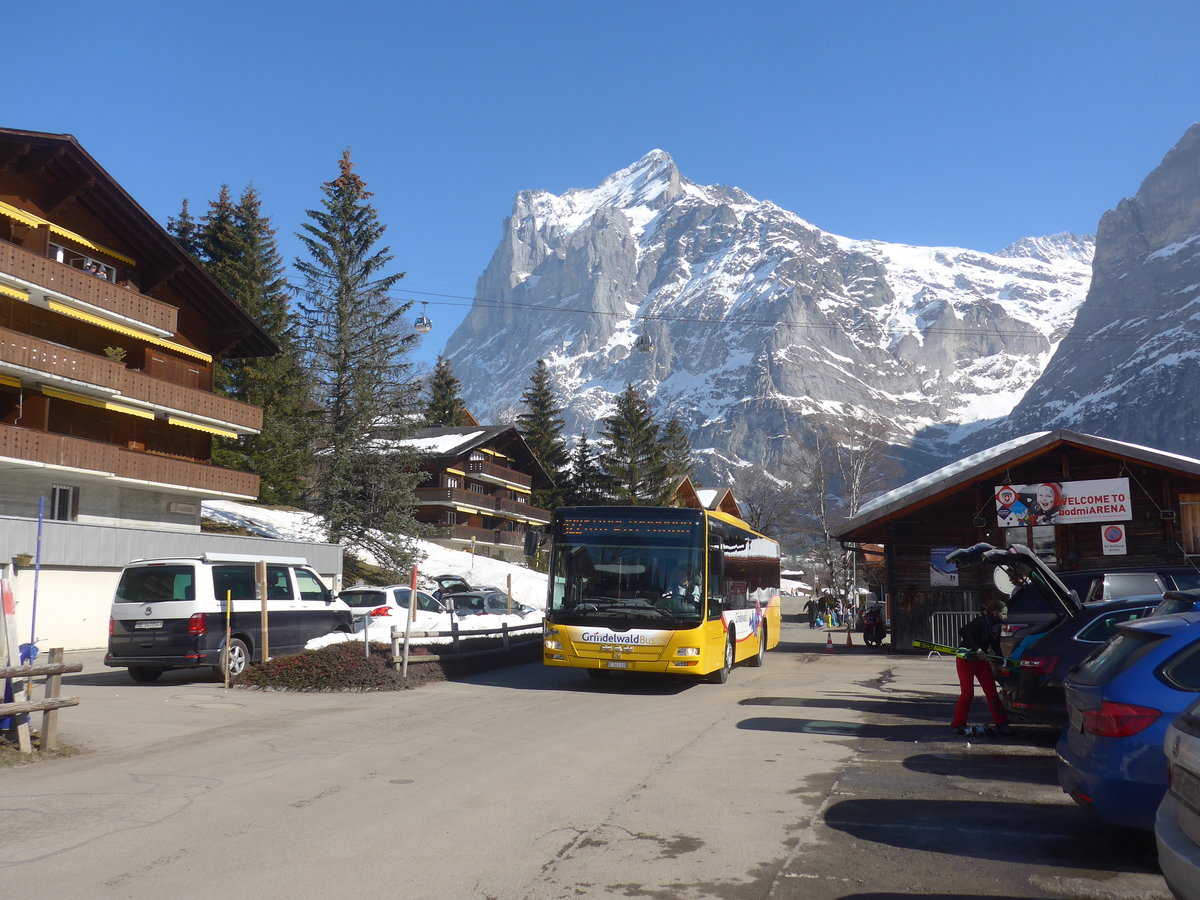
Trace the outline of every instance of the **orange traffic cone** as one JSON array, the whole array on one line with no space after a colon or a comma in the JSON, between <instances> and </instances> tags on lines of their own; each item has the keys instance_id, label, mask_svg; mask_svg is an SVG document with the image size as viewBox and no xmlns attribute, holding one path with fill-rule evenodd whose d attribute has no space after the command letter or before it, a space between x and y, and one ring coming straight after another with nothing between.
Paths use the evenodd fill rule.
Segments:
<instances>
[{"instance_id":1,"label":"orange traffic cone","mask_svg":"<svg viewBox=\"0 0 1200 900\"><path fill-rule=\"evenodd\" d=\"M835 653L833 645L831 633L827 632L827 642L825 652L828 653Z\"/></svg>"},{"instance_id":2,"label":"orange traffic cone","mask_svg":"<svg viewBox=\"0 0 1200 900\"><path fill-rule=\"evenodd\" d=\"M853 646L850 627L848 625L846 633L846 648L852 648Z\"/></svg>"}]
</instances>

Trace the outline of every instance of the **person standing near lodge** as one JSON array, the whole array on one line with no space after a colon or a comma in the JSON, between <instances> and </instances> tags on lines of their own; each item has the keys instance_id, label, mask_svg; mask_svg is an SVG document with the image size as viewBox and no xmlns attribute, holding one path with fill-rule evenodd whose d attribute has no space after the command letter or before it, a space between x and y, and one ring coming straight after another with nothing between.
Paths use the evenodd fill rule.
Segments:
<instances>
[{"instance_id":1,"label":"person standing near lodge","mask_svg":"<svg viewBox=\"0 0 1200 900\"><path fill-rule=\"evenodd\" d=\"M965 734L971 705L974 697L974 682L978 681L986 699L993 722L1001 735L1014 735L999 695L990 662L979 657L980 652L1001 656L999 637L1005 613L1005 607L998 599L985 604L979 615L961 628L959 633L960 645L968 654L956 656L956 667L960 688L960 693L955 706L951 726L957 734Z\"/></svg>"},{"instance_id":2,"label":"person standing near lodge","mask_svg":"<svg viewBox=\"0 0 1200 900\"><path fill-rule=\"evenodd\" d=\"M806 603L804 609L808 616L809 626L810 630L817 629L817 623L818 603L815 597L810 597Z\"/></svg>"}]
</instances>

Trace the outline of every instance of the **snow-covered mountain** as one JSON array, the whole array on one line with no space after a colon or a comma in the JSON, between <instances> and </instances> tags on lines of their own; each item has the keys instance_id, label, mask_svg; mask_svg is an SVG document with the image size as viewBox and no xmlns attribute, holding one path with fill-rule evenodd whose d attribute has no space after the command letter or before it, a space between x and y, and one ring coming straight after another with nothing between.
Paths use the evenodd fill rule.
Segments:
<instances>
[{"instance_id":1,"label":"snow-covered mountain","mask_svg":"<svg viewBox=\"0 0 1200 900\"><path fill-rule=\"evenodd\" d=\"M1200 375L1200 346L1196 343L1200 313L1200 124L1193 124L1134 195L1103 215L1097 233L1094 277L1089 294L1053 361L1006 421L978 435L990 442L1027 431L1064 427L1194 455L1200 427L1200 407L1194 402Z\"/></svg>"},{"instance_id":2,"label":"snow-covered mountain","mask_svg":"<svg viewBox=\"0 0 1200 900\"><path fill-rule=\"evenodd\" d=\"M873 417L899 447L938 425L973 427L1006 414L1038 378L1071 326L1089 287L1093 239L1065 234L1026 239L993 254L963 249L915 247L834 236L770 202L757 200L737 188L697 185L682 176L669 154L656 149L591 190L519 193L494 256L478 283L475 305L445 347L468 406L480 420L511 421L537 359L545 358L566 408L566 434L595 433L627 381L645 390L660 414L680 414L709 479L720 481L745 462L779 467L787 450L821 417ZM633 344L644 331L654 339L653 351L640 354Z\"/></svg>"}]
</instances>

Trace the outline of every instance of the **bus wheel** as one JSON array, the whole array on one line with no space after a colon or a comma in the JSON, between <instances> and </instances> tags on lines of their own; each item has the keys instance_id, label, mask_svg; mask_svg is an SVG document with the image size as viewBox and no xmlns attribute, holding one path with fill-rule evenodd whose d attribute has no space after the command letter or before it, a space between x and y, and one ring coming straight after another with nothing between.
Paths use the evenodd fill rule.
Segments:
<instances>
[{"instance_id":1,"label":"bus wheel","mask_svg":"<svg viewBox=\"0 0 1200 900\"><path fill-rule=\"evenodd\" d=\"M719 669L709 674L708 679L710 683L719 684L725 683L728 679L729 675L734 663L734 638L731 625L729 637L726 643L723 664Z\"/></svg>"},{"instance_id":2,"label":"bus wheel","mask_svg":"<svg viewBox=\"0 0 1200 900\"><path fill-rule=\"evenodd\" d=\"M767 633L766 626L764 623L759 632L759 645L756 655L749 660L748 664L753 667L761 667L764 662L765 653L767 641Z\"/></svg>"},{"instance_id":3,"label":"bus wheel","mask_svg":"<svg viewBox=\"0 0 1200 900\"><path fill-rule=\"evenodd\" d=\"M157 681L161 676L164 670L158 668L136 667L129 667L128 672L133 681L139 683L151 683Z\"/></svg>"}]
</instances>

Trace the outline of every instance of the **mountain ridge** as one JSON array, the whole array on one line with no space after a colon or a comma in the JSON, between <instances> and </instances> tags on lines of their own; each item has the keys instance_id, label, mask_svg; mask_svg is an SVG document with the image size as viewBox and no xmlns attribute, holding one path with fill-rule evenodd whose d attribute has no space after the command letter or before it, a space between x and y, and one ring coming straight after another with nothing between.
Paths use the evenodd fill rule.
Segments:
<instances>
[{"instance_id":1,"label":"mountain ridge","mask_svg":"<svg viewBox=\"0 0 1200 900\"><path fill-rule=\"evenodd\" d=\"M812 427L814 417L875 416L898 448L938 425L942 442L953 438L955 427L978 428L1010 410L1041 373L1072 323L1090 281L1093 240L1070 234L1025 238L994 254L960 248L927 248L835 236L768 201L759 201L737 188L698 185L683 177L667 152L655 149L590 189L518 192L494 255L477 283L478 302L446 343L446 352L474 414L499 422L513 418L536 359L545 358L566 411L566 435L596 430L627 381L644 390L660 415L679 414L704 465L704 478L724 482L744 465L782 466ZM641 355L632 348L642 332L654 338L654 351Z\"/></svg>"}]
</instances>

